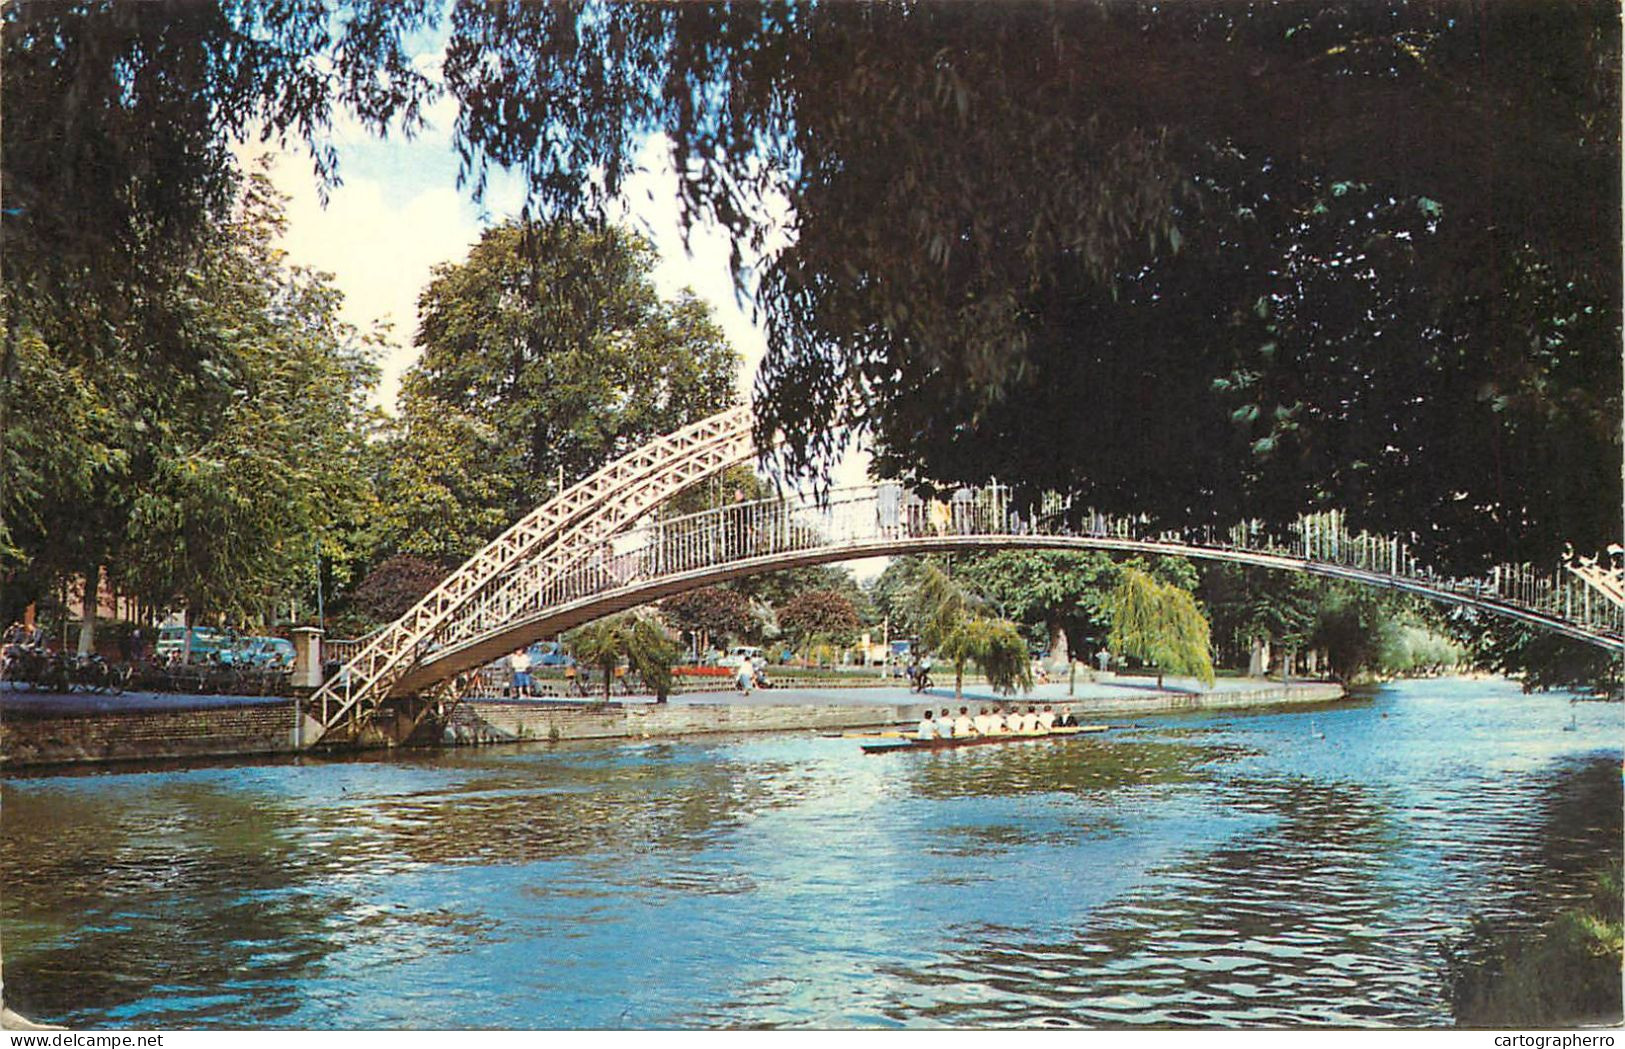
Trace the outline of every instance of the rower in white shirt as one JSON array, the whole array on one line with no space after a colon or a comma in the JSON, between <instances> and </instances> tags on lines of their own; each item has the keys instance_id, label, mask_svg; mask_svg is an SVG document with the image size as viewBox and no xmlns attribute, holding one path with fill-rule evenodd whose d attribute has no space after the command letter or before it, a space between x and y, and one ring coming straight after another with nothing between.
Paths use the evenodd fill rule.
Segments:
<instances>
[{"instance_id":1,"label":"rower in white shirt","mask_svg":"<svg viewBox=\"0 0 1625 1049\"><path fill-rule=\"evenodd\" d=\"M1047 705L1037 714L1037 721L1040 731L1047 733L1051 731L1054 726L1056 716L1052 710L1051 706Z\"/></svg>"},{"instance_id":2,"label":"rower in white shirt","mask_svg":"<svg viewBox=\"0 0 1625 1049\"><path fill-rule=\"evenodd\" d=\"M953 734L955 738L967 738L979 734L976 729L973 720L968 713L968 708L961 707L958 715L953 724Z\"/></svg>"},{"instance_id":3,"label":"rower in white shirt","mask_svg":"<svg viewBox=\"0 0 1625 1049\"><path fill-rule=\"evenodd\" d=\"M918 727L916 738L922 741L931 741L937 739L941 733L930 709L925 709Z\"/></svg>"},{"instance_id":4,"label":"rower in white shirt","mask_svg":"<svg viewBox=\"0 0 1625 1049\"><path fill-rule=\"evenodd\" d=\"M1037 734L1038 722L1036 711L1034 707L1029 706L1027 712L1020 717L1020 731L1024 734Z\"/></svg>"},{"instance_id":5,"label":"rower in white shirt","mask_svg":"<svg viewBox=\"0 0 1625 1049\"><path fill-rule=\"evenodd\" d=\"M993 718L986 706L980 708L978 713L973 720L974 728L979 736L993 735Z\"/></svg>"}]
</instances>

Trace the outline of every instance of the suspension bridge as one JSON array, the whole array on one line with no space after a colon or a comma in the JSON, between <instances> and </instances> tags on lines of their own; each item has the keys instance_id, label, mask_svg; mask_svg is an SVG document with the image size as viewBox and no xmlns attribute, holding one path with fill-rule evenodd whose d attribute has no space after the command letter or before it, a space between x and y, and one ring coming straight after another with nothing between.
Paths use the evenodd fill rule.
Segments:
<instances>
[{"instance_id":1,"label":"suspension bridge","mask_svg":"<svg viewBox=\"0 0 1625 1049\"><path fill-rule=\"evenodd\" d=\"M316 741L349 738L392 703L412 727L456 700L461 676L520 646L606 615L721 581L787 568L874 556L997 549L1103 550L1111 553L1182 556L1305 573L1392 589L1518 621L1618 653L1625 652L1625 579L1618 570L1579 564L1545 574L1528 565L1506 565L1474 578L1445 578L1419 563L1401 539L1349 532L1338 512L1308 515L1282 531L1247 522L1225 530L1151 530L1143 518L1100 515L1053 496L1024 511L1001 485L965 488L926 501L894 482L837 489L818 501L789 496L736 503L678 517L656 518L653 513L674 495L756 455L749 409L737 407L681 429L629 454L562 492L496 538L395 622L356 642L329 647L344 663L314 694L306 709L320 725Z\"/></svg>"}]
</instances>

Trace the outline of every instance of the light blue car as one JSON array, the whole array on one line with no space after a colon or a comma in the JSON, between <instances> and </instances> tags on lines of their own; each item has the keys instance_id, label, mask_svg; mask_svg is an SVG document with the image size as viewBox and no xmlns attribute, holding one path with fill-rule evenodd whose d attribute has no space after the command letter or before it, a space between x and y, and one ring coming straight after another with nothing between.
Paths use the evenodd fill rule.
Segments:
<instances>
[{"instance_id":1,"label":"light blue car","mask_svg":"<svg viewBox=\"0 0 1625 1049\"><path fill-rule=\"evenodd\" d=\"M538 642L528 647L533 667L565 667L574 666L577 660L565 651L559 642Z\"/></svg>"},{"instance_id":2,"label":"light blue car","mask_svg":"<svg viewBox=\"0 0 1625 1049\"><path fill-rule=\"evenodd\" d=\"M239 645L232 654L232 661L248 666L270 669L292 668L295 661L295 650L292 642L281 638L260 636L242 639Z\"/></svg>"}]
</instances>

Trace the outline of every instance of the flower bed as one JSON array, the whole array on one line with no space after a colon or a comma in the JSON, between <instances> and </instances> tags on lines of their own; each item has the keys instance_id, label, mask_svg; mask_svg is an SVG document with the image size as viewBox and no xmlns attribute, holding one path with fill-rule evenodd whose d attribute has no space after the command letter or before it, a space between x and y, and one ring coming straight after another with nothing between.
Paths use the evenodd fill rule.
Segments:
<instances>
[{"instance_id":1,"label":"flower bed","mask_svg":"<svg viewBox=\"0 0 1625 1049\"><path fill-rule=\"evenodd\" d=\"M716 666L679 666L672 669L674 676L683 677L712 677L727 678L732 676L737 672L732 668Z\"/></svg>"}]
</instances>

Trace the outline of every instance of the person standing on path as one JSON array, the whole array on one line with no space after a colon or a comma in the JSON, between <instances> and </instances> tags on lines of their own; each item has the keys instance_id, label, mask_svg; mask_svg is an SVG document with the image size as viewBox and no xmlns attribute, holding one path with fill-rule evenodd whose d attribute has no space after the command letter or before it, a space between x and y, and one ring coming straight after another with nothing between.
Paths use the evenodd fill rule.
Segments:
<instances>
[{"instance_id":1,"label":"person standing on path","mask_svg":"<svg viewBox=\"0 0 1625 1049\"><path fill-rule=\"evenodd\" d=\"M532 681L530 673L531 661L528 651L522 647L515 650L510 656L508 661L512 677L511 686L512 693L515 698L528 697L532 692Z\"/></svg>"}]
</instances>

